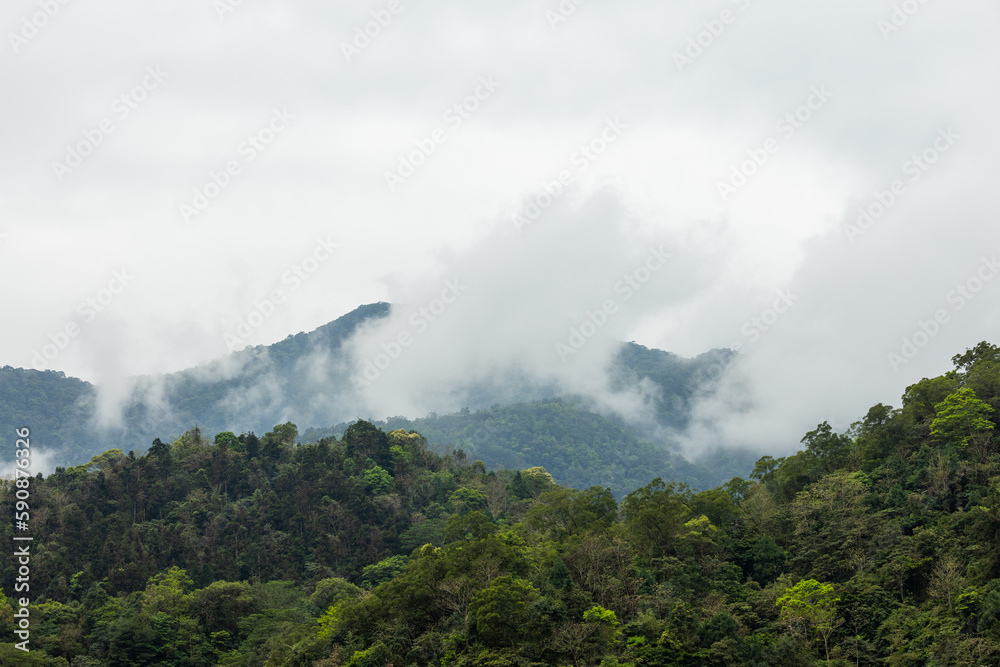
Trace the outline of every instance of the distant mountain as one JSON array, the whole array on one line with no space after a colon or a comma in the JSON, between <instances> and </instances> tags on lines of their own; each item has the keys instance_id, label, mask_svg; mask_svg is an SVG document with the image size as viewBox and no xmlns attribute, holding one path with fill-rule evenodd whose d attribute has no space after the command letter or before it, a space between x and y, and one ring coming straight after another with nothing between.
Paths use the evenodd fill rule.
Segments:
<instances>
[{"instance_id":1,"label":"distant mountain","mask_svg":"<svg viewBox=\"0 0 1000 667\"><path fill-rule=\"evenodd\" d=\"M188 370L161 376L136 378L133 400L124 409L122 426L115 428L98 428L94 418L98 395L93 384L55 372L3 367L0 371L0 446L10 441L16 427L29 425L39 446L53 452L57 465L81 463L110 448L145 450L154 437L173 438L194 425L213 433L241 427L262 433L295 415L288 415L285 405L300 405L307 409L317 399L298 378L300 363L314 351L322 349L337 355L342 344L367 320L387 315L390 305L379 302L361 307L311 332L296 334L272 345L251 347ZM2 447L0 460L9 461L13 447Z\"/></svg>"},{"instance_id":2,"label":"distant mountain","mask_svg":"<svg viewBox=\"0 0 1000 667\"><path fill-rule=\"evenodd\" d=\"M248 348L190 369L166 375L135 378L132 398L123 411L120 426L100 429L94 420L98 395L92 384L55 372L0 368L0 446L10 440L16 427L31 425L35 442L52 454L54 465L76 465L108 449L145 450L155 437L170 441L195 425L209 435L225 431L266 433L276 424L294 421L305 434L319 436L339 430L331 425L347 416L333 413L334 406L343 406L353 390L343 346L363 323L388 316L390 304L378 303L363 306L311 332L294 335L271 345ZM573 486L608 485L619 495L657 476L681 480L703 489L748 471L757 456L737 455L711 471L693 465L670 453L664 434L685 427L696 392L715 380L732 358L731 350L713 350L693 359L631 343L623 343L611 374L611 390L620 391L644 384L654 420L635 425L602 416L581 397L557 396L556 389L509 381L503 386L485 383L465 388L468 409L456 414L410 421L398 417L389 421L390 428L415 428L427 435L432 446L462 448L489 465L517 468L545 465L559 482ZM2 447L0 458L9 460L12 447Z\"/></svg>"},{"instance_id":3,"label":"distant mountain","mask_svg":"<svg viewBox=\"0 0 1000 667\"><path fill-rule=\"evenodd\" d=\"M481 460L488 467L514 471L542 465L558 484L581 489L597 486L609 488L619 499L656 477L683 482L694 488L705 489L720 485L737 476L747 476L760 454L744 451L717 452L712 467L690 463L681 456L643 438L637 429L626 424L620 418L598 415L567 399L551 399L474 411L464 410L457 413L411 420L399 417L373 423L387 431L399 429L418 431L439 451L462 451L468 460ZM340 438L351 424L346 422L326 429L307 429L298 440L302 443L312 443L331 436Z\"/></svg>"},{"instance_id":4,"label":"distant mountain","mask_svg":"<svg viewBox=\"0 0 1000 667\"><path fill-rule=\"evenodd\" d=\"M66 449L74 462L101 451L102 445L93 429L86 427L91 418L96 395L93 385L77 378L67 377L63 372L30 370L4 366L0 371L0 460L10 461L14 449L15 429L27 426L31 428L34 443L44 448L60 447Z\"/></svg>"}]
</instances>

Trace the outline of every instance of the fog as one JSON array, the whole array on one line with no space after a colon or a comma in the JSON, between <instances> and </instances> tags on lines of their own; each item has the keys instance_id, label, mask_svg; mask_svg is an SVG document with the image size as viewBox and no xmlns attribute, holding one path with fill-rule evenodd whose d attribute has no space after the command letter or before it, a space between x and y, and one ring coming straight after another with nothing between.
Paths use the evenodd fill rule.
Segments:
<instances>
[{"instance_id":1,"label":"fog","mask_svg":"<svg viewBox=\"0 0 1000 667\"><path fill-rule=\"evenodd\" d=\"M1000 64L996 3L796 2L565 3L547 2L412 4L371 28L385 4L272 6L245 2L220 13L212 3L160 7L123 2L60 5L57 14L36 22L37 2L16 0L0 11L7 37L0 78L7 95L0 127L0 282L6 325L0 333L0 364L56 369L100 385L96 422L113 430L137 395L165 415L163 387L138 383L136 377L174 372L323 325L367 302L390 301L393 313L352 340L350 363L315 356L299 370L313 391L306 406L281 405L286 414L412 416L461 408L484 382L500 397L550 389L585 396L599 408L643 420L645 386L621 395L609 390L606 370L617 341L628 340L689 356L726 346L742 353L717 390L701 398L691 430L677 436L691 456L722 446L748 446L777 454L790 452L804 433L825 419L842 431L876 402L897 404L906 385L951 369L950 357L998 334L996 159L997 86L988 85ZM627 301L615 284L644 265L661 245L670 256ZM257 391L229 400L282 404L281 387L267 381L265 359ZM597 330L576 349L570 337L588 320ZM609 299L616 308L599 327L590 317Z\"/></svg>"}]
</instances>

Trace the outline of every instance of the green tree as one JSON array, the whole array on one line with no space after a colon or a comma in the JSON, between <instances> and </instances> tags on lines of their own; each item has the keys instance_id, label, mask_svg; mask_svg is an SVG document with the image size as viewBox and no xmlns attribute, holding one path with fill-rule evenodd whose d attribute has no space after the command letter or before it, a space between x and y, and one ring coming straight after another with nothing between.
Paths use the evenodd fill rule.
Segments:
<instances>
[{"instance_id":1,"label":"green tree","mask_svg":"<svg viewBox=\"0 0 1000 667\"><path fill-rule=\"evenodd\" d=\"M603 664L607 653L621 638L622 633L617 616L614 612L596 604L583 613L583 622L567 622L556 628L549 642L550 648L568 657L573 667L582 667L589 665Z\"/></svg>"},{"instance_id":2,"label":"green tree","mask_svg":"<svg viewBox=\"0 0 1000 667\"><path fill-rule=\"evenodd\" d=\"M677 538L678 544L691 550L700 557L716 550L717 546L714 540L720 534L718 529L706 516L702 515L685 522Z\"/></svg>"},{"instance_id":3,"label":"green tree","mask_svg":"<svg viewBox=\"0 0 1000 667\"><path fill-rule=\"evenodd\" d=\"M480 491L466 487L460 487L450 495L448 502L452 507L456 514L463 516L475 511L487 511L487 499Z\"/></svg>"},{"instance_id":4,"label":"green tree","mask_svg":"<svg viewBox=\"0 0 1000 667\"><path fill-rule=\"evenodd\" d=\"M376 495L381 495L392 492L394 486L394 481L391 475L381 466L376 465L364 472L364 478L367 489Z\"/></svg>"},{"instance_id":5,"label":"green tree","mask_svg":"<svg viewBox=\"0 0 1000 667\"><path fill-rule=\"evenodd\" d=\"M953 356L952 361L956 368L962 371L967 372L972 369L975 365L980 363L995 364L1000 364L1000 347L991 344L986 341L982 341L973 348L967 349L965 353Z\"/></svg>"},{"instance_id":6,"label":"green tree","mask_svg":"<svg viewBox=\"0 0 1000 667\"><path fill-rule=\"evenodd\" d=\"M165 612L175 616L186 615L190 598L189 592L193 587L193 582L184 570L174 566L166 572L150 577L143 599L143 605L147 610Z\"/></svg>"},{"instance_id":7,"label":"green tree","mask_svg":"<svg viewBox=\"0 0 1000 667\"><path fill-rule=\"evenodd\" d=\"M215 445L221 448L229 448L237 450L241 452L245 450L245 446L239 440L235 434L229 431L219 433L215 436L214 441Z\"/></svg>"},{"instance_id":8,"label":"green tree","mask_svg":"<svg viewBox=\"0 0 1000 667\"><path fill-rule=\"evenodd\" d=\"M367 421L359 420L348 427L341 438L346 447L347 455L359 463L363 462L366 458L371 458L378 464L382 466L391 466L390 441L388 435L375 425Z\"/></svg>"},{"instance_id":9,"label":"green tree","mask_svg":"<svg viewBox=\"0 0 1000 667\"><path fill-rule=\"evenodd\" d=\"M765 585L775 580L784 567L787 556L786 552L779 546L771 536L763 535L755 540L750 551L753 578L758 582Z\"/></svg>"},{"instance_id":10,"label":"green tree","mask_svg":"<svg viewBox=\"0 0 1000 667\"><path fill-rule=\"evenodd\" d=\"M904 415L914 423L925 423L934 417L937 405L958 388L958 378L956 372L951 372L946 375L930 379L924 378L913 385L907 387L902 397Z\"/></svg>"},{"instance_id":11,"label":"green tree","mask_svg":"<svg viewBox=\"0 0 1000 667\"><path fill-rule=\"evenodd\" d=\"M836 594L833 585L821 583L813 579L802 580L794 586L785 590L785 594L776 601L776 606L780 608L780 619L789 626L804 632L813 631L823 639L827 661L829 659L829 638L833 631L842 623L842 619L838 619L836 606L840 599Z\"/></svg>"},{"instance_id":12,"label":"green tree","mask_svg":"<svg viewBox=\"0 0 1000 667\"><path fill-rule=\"evenodd\" d=\"M448 519L444 529L444 539L449 543L464 540L480 540L498 531L498 525L484 512L478 510L464 515L453 515Z\"/></svg>"},{"instance_id":13,"label":"green tree","mask_svg":"<svg viewBox=\"0 0 1000 667\"><path fill-rule=\"evenodd\" d=\"M291 422L286 423L274 426L273 430L265 434L261 440L261 453L266 459L277 460L289 455L294 448L298 433L297 426Z\"/></svg>"},{"instance_id":14,"label":"green tree","mask_svg":"<svg viewBox=\"0 0 1000 667\"><path fill-rule=\"evenodd\" d=\"M584 613L583 618L584 622L594 626L593 638L599 654L611 648L621 637L620 623L614 611L595 605Z\"/></svg>"},{"instance_id":15,"label":"green tree","mask_svg":"<svg viewBox=\"0 0 1000 667\"><path fill-rule=\"evenodd\" d=\"M321 580L317 583L314 591L309 600L317 609L324 611L333 605L345 599L357 597L363 593L361 589L342 578L336 577Z\"/></svg>"},{"instance_id":16,"label":"green tree","mask_svg":"<svg viewBox=\"0 0 1000 667\"><path fill-rule=\"evenodd\" d=\"M348 664L347 662L347 667L382 667L386 665L391 655L391 651L381 641L369 648L363 651L356 651Z\"/></svg>"},{"instance_id":17,"label":"green tree","mask_svg":"<svg viewBox=\"0 0 1000 667\"><path fill-rule=\"evenodd\" d=\"M965 387L951 394L935 407L936 417L931 424L931 434L938 439L945 442L958 445L963 449L967 447L971 438L977 435L994 429L996 425L987 418L992 414L992 408L978 398L971 388Z\"/></svg>"},{"instance_id":18,"label":"green tree","mask_svg":"<svg viewBox=\"0 0 1000 667\"><path fill-rule=\"evenodd\" d=\"M493 580L490 586L475 595L469 605L469 623L483 643L491 647L500 647L513 645L522 634L527 624L528 604L538 596L539 592L529 583L505 574Z\"/></svg>"},{"instance_id":19,"label":"green tree","mask_svg":"<svg viewBox=\"0 0 1000 667\"><path fill-rule=\"evenodd\" d=\"M363 568L362 575L362 579L367 583L372 586L391 580L397 576L403 569L407 560L407 556L401 555L395 555Z\"/></svg>"},{"instance_id":20,"label":"green tree","mask_svg":"<svg viewBox=\"0 0 1000 667\"><path fill-rule=\"evenodd\" d=\"M531 496L531 492L526 483L522 475L520 470L517 470L509 486L509 490L515 499L522 500Z\"/></svg>"},{"instance_id":21,"label":"green tree","mask_svg":"<svg viewBox=\"0 0 1000 667\"><path fill-rule=\"evenodd\" d=\"M658 478L648 485L628 494L622 504L622 515L630 538L639 550L652 558L658 558L667 555L675 545L676 538L693 514L688 504L688 492L685 486L672 483L668 484Z\"/></svg>"},{"instance_id":22,"label":"green tree","mask_svg":"<svg viewBox=\"0 0 1000 667\"><path fill-rule=\"evenodd\" d=\"M972 388L980 399L991 406L993 413L989 419L996 421L1000 416L1000 348L987 342L983 341L962 355L957 355L952 359L960 373L962 386Z\"/></svg>"},{"instance_id":23,"label":"green tree","mask_svg":"<svg viewBox=\"0 0 1000 667\"><path fill-rule=\"evenodd\" d=\"M252 432L241 434L238 439L244 446L248 458L256 458L260 452L260 439Z\"/></svg>"},{"instance_id":24,"label":"green tree","mask_svg":"<svg viewBox=\"0 0 1000 667\"><path fill-rule=\"evenodd\" d=\"M535 466L521 471L521 476L528 488L532 497L556 487L551 474L547 472L545 468L540 466Z\"/></svg>"},{"instance_id":25,"label":"green tree","mask_svg":"<svg viewBox=\"0 0 1000 667\"><path fill-rule=\"evenodd\" d=\"M809 432L802 438L801 443L805 444L808 451L812 453L819 461L824 473L830 473L846 465L852 442L847 435L834 433L831 426L825 421L814 430Z\"/></svg>"},{"instance_id":26,"label":"green tree","mask_svg":"<svg viewBox=\"0 0 1000 667\"><path fill-rule=\"evenodd\" d=\"M541 494L525 516L524 523L538 533L562 540L566 536L593 530L607 530L617 519L617 504L610 489L595 486L583 491L559 487Z\"/></svg>"},{"instance_id":27,"label":"green tree","mask_svg":"<svg viewBox=\"0 0 1000 667\"><path fill-rule=\"evenodd\" d=\"M209 633L224 632L231 638L237 637L240 631L240 620L257 611L257 606L250 592L251 586L244 582L216 581L205 588L192 592L190 607L192 615L200 621L200 625Z\"/></svg>"}]
</instances>

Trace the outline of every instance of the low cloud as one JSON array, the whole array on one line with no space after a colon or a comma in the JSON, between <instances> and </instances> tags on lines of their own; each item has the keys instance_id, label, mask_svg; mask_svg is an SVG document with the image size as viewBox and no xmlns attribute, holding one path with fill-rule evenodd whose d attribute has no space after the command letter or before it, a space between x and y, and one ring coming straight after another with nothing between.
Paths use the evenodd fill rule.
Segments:
<instances>
[{"instance_id":1,"label":"low cloud","mask_svg":"<svg viewBox=\"0 0 1000 667\"><path fill-rule=\"evenodd\" d=\"M420 416L433 411L446 412L469 406L483 387L492 387L509 400L529 398L544 392L578 395L592 401L597 408L636 418L648 411L648 385L617 392L610 389L609 368L628 333L649 313L676 310L711 286L725 268L725 254L674 234L649 233L613 191L607 191L583 200L569 196L548 208L530 227L520 231L515 220L500 222L490 235L464 253L439 256L439 271L395 292L391 314L362 328L345 347L353 363L352 380L365 414Z\"/></svg>"}]
</instances>

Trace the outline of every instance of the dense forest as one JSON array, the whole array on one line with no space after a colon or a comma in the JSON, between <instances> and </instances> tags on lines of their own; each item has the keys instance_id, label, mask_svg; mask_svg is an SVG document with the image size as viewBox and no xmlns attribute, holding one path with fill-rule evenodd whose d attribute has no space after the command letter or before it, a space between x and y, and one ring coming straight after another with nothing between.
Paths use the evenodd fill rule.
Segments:
<instances>
[{"instance_id":1,"label":"dense forest","mask_svg":"<svg viewBox=\"0 0 1000 667\"><path fill-rule=\"evenodd\" d=\"M31 424L36 436L42 441L59 444L69 457L75 457L76 461L86 460L107 447L96 432L83 426L90 421L96 398L93 385L77 378L67 377L64 373L50 370L40 371L3 366L0 370L0 439L0 461L12 462L16 429L23 424Z\"/></svg>"},{"instance_id":2,"label":"dense forest","mask_svg":"<svg viewBox=\"0 0 1000 667\"><path fill-rule=\"evenodd\" d=\"M356 421L339 436L299 445L296 425L284 423L261 436L223 432L210 438L195 428L169 444L156 440L144 456L112 449L84 465L32 479L31 654L15 650L11 600L0 598L0 663L24 665L297 665L362 667L552 665L593 666L1000 665L1000 442L995 427L1000 417L1000 348L984 342L954 358L955 370L907 387L900 409L878 404L841 435L824 422L803 436L801 452L783 458L762 457L751 474L706 491L651 479L617 501L609 487L559 487L544 468L493 470L459 450L435 454L419 433ZM5 592L12 591L16 572L10 564L0 577ZM13 482L4 481L4 497L12 498Z\"/></svg>"},{"instance_id":3,"label":"dense forest","mask_svg":"<svg viewBox=\"0 0 1000 667\"><path fill-rule=\"evenodd\" d=\"M415 430L427 439L432 448L441 452L460 448L471 457L484 461L488 467L514 470L541 466L561 485L584 489L594 485L609 487L617 499L657 477L682 482L700 490L720 485L735 476L746 475L753 467L757 456L748 451L720 451L712 455L712 465L690 463L681 456L647 440L619 418L590 412L571 400L551 399L472 411L464 410L456 413L411 420L400 417L372 422L386 430ZM351 424L343 423L327 429L307 429L300 437L300 442L315 442L324 437L341 436Z\"/></svg>"}]
</instances>

